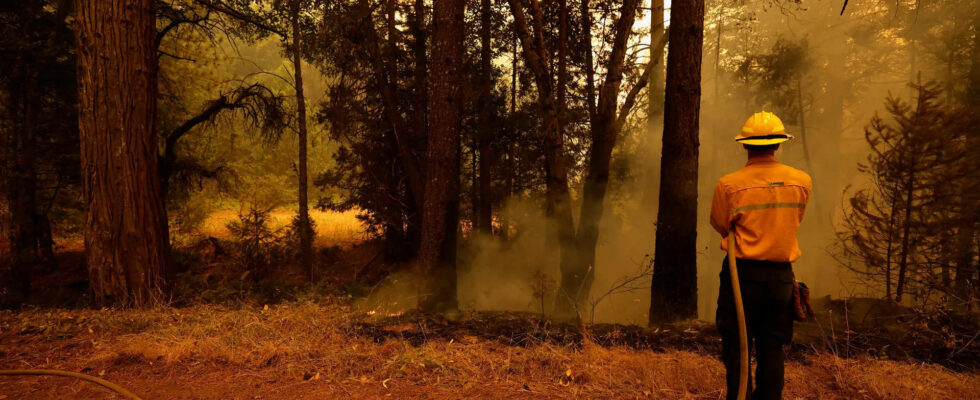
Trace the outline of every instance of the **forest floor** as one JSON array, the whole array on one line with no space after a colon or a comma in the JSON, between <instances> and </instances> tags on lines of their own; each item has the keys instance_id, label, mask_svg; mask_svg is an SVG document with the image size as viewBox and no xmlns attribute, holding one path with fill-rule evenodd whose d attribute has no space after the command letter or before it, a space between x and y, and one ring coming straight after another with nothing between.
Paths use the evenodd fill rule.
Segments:
<instances>
[{"instance_id":1,"label":"forest floor","mask_svg":"<svg viewBox=\"0 0 980 400\"><path fill-rule=\"evenodd\" d=\"M272 306L236 307L208 305L138 311L42 309L0 313L0 368L45 368L79 371L111 380L149 399L235 399L412 398L507 398L516 399L601 398L722 399L724 368L713 354L718 340L699 325L638 337L613 328L584 340L562 337L562 332L519 315L473 313L454 322L420 315L371 316L355 311L338 298L319 301L288 302ZM794 355L787 365L785 399L970 399L980 394L980 375L974 372L954 372L939 366L862 358L844 359L825 353ZM62 377L1 377L0 399L112 399L103 388ZM630 342L643 339L645 350Z\"/></svg>"},{"instance_id":2,"label":"forest floor","mask_svg":"<svg viewBox=\"0 0 980 400\"><path fill-rule=\"evenodd\" d=\"M326 233L324 242L341 243L343 255L323 276L324 285L262 288L227 285L228 278L208 275L221 266L213 260L182 273L177 289L189 300L177 300L174 306L145 310L94 310L75 302L84 291L80 246L63 246L58 270L35 278L38 301L18 311L0 311L0 369L59 369L95 375L121 385L147 400L176 399L500 399L722 399L725 371L717 356L721 342L710 323L696 322L656 329L617 325L578 326L553 324L527 313L469 312L450 319L417 313L387 314L363 310L350 295L352 287L382 276L390 266L376 265L377 247L357 244L357 228L345 228ZM980 399L980 369L951 368L931 363L886 360L851 354L844 358L802 343L789 348L784 399ZM63 377L0 377L0 400L123 398L94 385ZM212 235L223 235L218 227Z\"/></svg>"},{"instance_id":3,"label":"forest floor","mask_svg":"<svg viewBox=\"0 0 980 400\"><path fill-rule=\"evenodd\" d=\"M39 309L0 313L0 369L39 368L78 371L113 381L148 399L247 399L402 398L444 399L467 398L553 399L565 398L644 399L722 399L724 369L715 356L719 340L704 323L656 331L602 325L583 338L579 330L546 324L523 314L473 313L454 321L422 315L370 316L351 308L344 299L329 298L291 302L268 306L232 306L210 305L142 310ZM785 399L971 399L980 394L980 373L956 372L937 365L858 358L843 359L828 353L793 352L787 365ZM0 377L0 399L113 399L105 389L68 378L66 377Z\"/></svg>"}]
</instances>

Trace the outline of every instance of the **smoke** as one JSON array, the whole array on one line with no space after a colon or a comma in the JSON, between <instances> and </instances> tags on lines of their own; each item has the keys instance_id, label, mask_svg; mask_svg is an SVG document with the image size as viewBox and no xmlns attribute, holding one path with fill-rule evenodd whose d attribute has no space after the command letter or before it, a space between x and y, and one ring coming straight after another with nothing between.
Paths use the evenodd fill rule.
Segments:
<instances>
[{"instance_id":1,"label":"smoke","mask_svg":"<svg viewBox=\"0 0 980 400\"><path fill-rule=\"evenodd\" d=\"M855 285L833 257L836 222L840 220L845 187L859 187L869 182L856 169L868 153L862 130L888 93L907 95L906 85L925 62L922 54L916 62L915 48L881 25L916 24L902 19L911 8L892 10L890 5L867 4L850 8L844 16L824 2L805 1L800 5L790 2L773 7L767 2L738 6L724 2L710 2L705 22L699 167L698 232L698 314L701 319L714 320L720 268L725 255L720 249L721 237L710 227L708 218L713 189L717 179L745 165L746 153L733 139L748 116L763 109L777 112L797 139L783 144L776 159L811 174L814 188L798 237L803 255L793 266L798 280L807 282L814 297L868 294L867 288ZM622 281L646 272L654 253L661 131L644 126L645 112L640 110L634 127L623 134L614 156L613 174L600 227L594 281L589 300L603 299L585 312L586 320L646 325L650 298L648 276L635 282L629 289L603 296ZM540 196L525 195L506 200L498 216L507 216L518 235L506 242L482 237L468 237L460 241L459 300L464 309L553 312L558 278L557 243L552 243ZM777 41L802 47L806 60L805 66L782 87L764 79L754 82L745 76L751 71L750 58L774 54ZM943 79L941 68L922 71L922 80ZM573 195L580 193L580 187L573 187Z\"/></svg>"},{"instance_id":2,"label":"smoke","mask_svg":"<svg viewBox=\"0 0 980 400\"><path fill-rule=\"evenodd\" d=\"M555 291L559 282L557 246L551 243L549 237L549 223L543 212L542 202L516 197L506 201L501 214L509 218L513 237L506 241L481 235L474 235L466 240L461 251L458 289L460 306L465 309L508 311L551 312L555 298Z\"/></svg>"}]
</instances>

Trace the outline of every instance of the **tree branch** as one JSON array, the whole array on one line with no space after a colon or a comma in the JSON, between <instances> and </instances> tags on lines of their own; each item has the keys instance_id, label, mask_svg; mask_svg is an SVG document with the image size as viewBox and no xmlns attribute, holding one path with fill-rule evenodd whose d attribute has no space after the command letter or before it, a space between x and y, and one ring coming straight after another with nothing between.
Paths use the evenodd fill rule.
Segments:
<instances>
[{"instance_id":1,"label":"tree branch","mask_svg":"<svg viewBox=\"0 0 980 400\"><path fill-rule=\"evenodd\" d=\"M279 28L261 21L258 16L249 15L246 13L235 9L219 0L195 0L200 4L211 10L221 13L240 21L248 23L270 33L276 34L283 38L287 38L288 34Z\"/></svg>"},{"instance_id":2,"label":"tree branch","mask_svg":"<svg viewBox=\"0 0 980 400\"><path fill-rule=\"evenodd\" d=\"M649 80L649 76L652 72L652 67L660 63L668 40L669 32L665 31L660 40L654 49L654 53L652 56L655 61L648 64L639 80L631 89L627 95L616 119L616 127L620 128L625 125L625 121L631 112L633 107L640 92L647 84Z\"/></svg>"}]
</instances>

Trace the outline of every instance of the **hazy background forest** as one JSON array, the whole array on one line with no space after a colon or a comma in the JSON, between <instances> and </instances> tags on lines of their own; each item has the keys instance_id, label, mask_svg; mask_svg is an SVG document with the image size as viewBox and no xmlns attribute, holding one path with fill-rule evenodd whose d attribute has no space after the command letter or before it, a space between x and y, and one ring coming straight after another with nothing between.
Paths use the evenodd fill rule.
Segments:
<instances>
[{"instance_id":1,"label":"hazy background forest","mask_svg":"<svg viewBox=\"0 0 980 400\"><path fill-rule=\"evenodd\" d=\"M732 140L748 115L772 110L796 139L781 146L776 158L812 175L814 189L799 235L803 257L793 265L798 280L808 283L819 310L817 321L798 328L804 349L931 361L956 370L980 366L978 251L980 247L980 36L980 8L973 0L699 0L686 3L657 0L341 0L143 0L153 12L129 14L127 35L104 34L112 4L81 0L24 0L0 4L0 214L0 295L7 326L54 324L90 308L162 310L163 315L214 306L250 310L284 307L326 307L377 339L389 331L360 319L417 316L455 322L489 317L489 332L545 319L601 343L652 349L700 347L701 339L656 339L655 332L710 332L718 293L722 240L707 222L716 179L745 165L745 151ZM879 384L851 383L834 396L863 391L889 399ZM169 317L141 315L141 333ZM303 365L304 380L319 379L321 366ZM266 362L257 355L228 359L246 364ZM574 385L578 367L559 381ZM349 372L353 378L391 372ZM553 335L535 322L535 335ZM186 355L161 352L170 362ZM68 314L42 316L46 309Z\"/></svg>"}]
</instances>

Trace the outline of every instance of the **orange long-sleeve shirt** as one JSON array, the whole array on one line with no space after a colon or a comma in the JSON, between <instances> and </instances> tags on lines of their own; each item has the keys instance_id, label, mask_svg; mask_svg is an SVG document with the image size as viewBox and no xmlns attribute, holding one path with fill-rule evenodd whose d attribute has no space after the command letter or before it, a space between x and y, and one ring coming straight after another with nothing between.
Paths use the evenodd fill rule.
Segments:
<instances>
[{"instance_id":1,"label":"orange long-sleeve shirt","mask_svg":"<svg viewBox=\"0 0 980 400\"><path fill-rule=\"evenodd\" d=\"M720 179L715 188L711 212L711 224L723 237L721 248L727 251L729 228L734 224L736 232L736 258L784 262L795 262L801 254L796 236L812 189L811 177L804 172L780 163L771 155L749 157L746 166Z\"/></svg>"}]
</instances>

